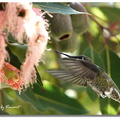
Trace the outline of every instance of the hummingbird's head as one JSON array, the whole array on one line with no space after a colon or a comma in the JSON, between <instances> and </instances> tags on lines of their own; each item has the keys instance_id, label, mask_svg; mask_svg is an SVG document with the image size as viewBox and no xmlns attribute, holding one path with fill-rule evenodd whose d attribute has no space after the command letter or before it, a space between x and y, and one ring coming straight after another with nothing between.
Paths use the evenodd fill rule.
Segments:
<instances>
[{"instance_id":1,"label":"hummingbird's head","mask_svg":"<svg viewBox=\"0 0 120 120\"><path fill-rule=\"evenodd\" d=\"M62 54L70 58L74 58L80 60L82 60L86 62L92 63L92 60L88 57L84 55L75 56L71 56L61 52L57 51L54 51L60 54Z\"/></svg>"},{"instance_id":2,"label":"hummingbird's head","mask_svg":"<svg viewBox=\"0 0 120 120\"><path fill-rule=\"evenodd\" d=\"M81 56L74 56L74 58L78 59L79 61L79 59L84 61L87 62L91 63L92 61L90 58L84 55L79 55Z\"/></svg>"}]
</instances>

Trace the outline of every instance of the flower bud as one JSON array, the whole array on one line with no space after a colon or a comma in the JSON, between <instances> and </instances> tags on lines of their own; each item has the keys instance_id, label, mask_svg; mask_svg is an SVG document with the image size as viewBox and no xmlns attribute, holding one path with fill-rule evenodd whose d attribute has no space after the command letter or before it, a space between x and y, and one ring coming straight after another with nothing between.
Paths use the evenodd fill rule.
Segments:
<instances>
[{"instance_id":1,"label":"flower bud","mask_svg":"<svg viewBox=\"0 0 120 120\"><path fill-rule=\"evenodd\" d=\"M89 21L89 18L87 14L74 14L70 15L71 17L73 28L74 32L75 32L80 35L87 31L89 28L89 23L90 25ZM77 11L82 12L87 12L87 11L83 5L81 3L77 2L73 2L69 3L69 6Z\"/></svg>"},{"instance_id":2,"label":"flower bud","mask_svg":"<svg viewBox=\"0 0 120 120\"><path fill-rule=\"evenodd\" d=\"M76 50L77 49L78 41L78 35L77 34L73 32L72 36L68 39L63 41L57 42L57 45L56 45L58 49L59 50L63 52L72 52Z\"/></svg>"},{"instance_id":3,"label":"flower bud","mask_svg":"<svg viewBox=\"0 0 120 120\"><path fill-rule=\"evenodd\" d=\"M61 41L62 41L70 38L72 34L73 31L71 19L69 15L63 15L59 13L52 14L53 17L51 18L48 16L46 16L49 21L50 25L51 36L54 38L56 39L54 40Z\"/></svg>"}]
</instances>

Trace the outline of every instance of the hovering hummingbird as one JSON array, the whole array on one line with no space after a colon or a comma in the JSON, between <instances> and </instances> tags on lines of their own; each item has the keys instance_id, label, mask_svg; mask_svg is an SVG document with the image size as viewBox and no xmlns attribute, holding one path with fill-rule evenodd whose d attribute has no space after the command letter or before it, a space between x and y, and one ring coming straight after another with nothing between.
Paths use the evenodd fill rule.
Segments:
<instances>
[{"instance_id":1,"label":"hovering hummingbird","mask_svg":"<svg viewBox=\"0 0 120 120\"><path fill-rule=\"evenodd\" d=\"M67 56L67 57L59 59L59 63L64 66L65 69L61 70L57 70L47 71L51 74L57 77L58 78L70 83L75 84L82 86L90 86L96 93L96 94L102 98L103 98L107 97L112 99L120 103L120 91L116 84L114 82L107 74L104 70L92 62L92 60L88 57L84 55L75 56L71 56L61 52L57 51L54 52L56 52L63 55Z\"/></svg>"}]
</instances>

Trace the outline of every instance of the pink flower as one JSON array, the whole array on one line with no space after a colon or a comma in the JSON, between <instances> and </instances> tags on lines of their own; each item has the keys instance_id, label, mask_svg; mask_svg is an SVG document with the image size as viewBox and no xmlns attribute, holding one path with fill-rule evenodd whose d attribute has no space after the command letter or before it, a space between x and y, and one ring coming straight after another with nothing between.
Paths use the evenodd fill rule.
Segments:
<instances>
[{"instance_id":1,"label":"pink flower","mask_svg":"<svg viewBox=\"0 0 120 120\"><path fill-rule=\"evenodd\" d=\"M2 67L5 59L6 60L8 58L8 54L6 50L5 49L6 46L4 37L0 34L0 70Z\"/></svg>"},{"instance_id":2,"label":"pink flower","mask_svg":"<svg viewBox=\"0 0 120 120\"><path fill-rule=\"evenodd\" d=\"M38 66L38 62L40 62L43 54L46 48L47 42L49 37L48 34L47 30L46 30L48 26L47 21L43 19L43 15L41 11L41 10L33 8L35 9L33 11L32 5L27 2L9 2L5 4L5 9L4 11L0 11L0 52L0 68L2 68L4 61L7 57L7 53L5 49L5 37L2 36L3 29L4 30L6 30L6 35L10 33L14 36L19 43L23 43L23 40L26 40L28 47L27 54L26 52L26 57L21 67L21 72L20 70L23 80L23 84L26 88L27 87L34 82L36 82L36 72L34 66ZM9 81L9 85L10 84L13 82L12 77ZM13 86L17 86L16 82ZM36 12L37 10L37 14ZM39 15L38 13L39 11Z\"/></svg>"},{"instance_id":3,"label":"pink flower","mask_svg":"<svg viewBox=\"0 0 120 120\"><path fill-rule=\"evenodd\" d=\"M48 39L48 32L46 31L46 27L47 25L45 21L42 17L43 16L37 16L35 12L32 9L29 14L29 16L27 20L28 21L24 23L26 24L24 25L27 37L28 37L27 42L28 40L28 47L29 47L27 52L25 61L22 66L21 69L22 70L21 73L25 81L25 86L28 86L29 83L31 83L35 82L36 78L36 72L34 66L37 66L40 61L45 49L46 49L46 47Z\"/></svg>"},{"instance_id":4,"label":"pink flower","mask_svg":"<svg viewBox=\"0 0 120 120\"><path fill-rule=\"evenodd\" d=\"M1 34L5 26L7 17L6 11L0 11L0 32Z\"/></svg>"}]
</instances>

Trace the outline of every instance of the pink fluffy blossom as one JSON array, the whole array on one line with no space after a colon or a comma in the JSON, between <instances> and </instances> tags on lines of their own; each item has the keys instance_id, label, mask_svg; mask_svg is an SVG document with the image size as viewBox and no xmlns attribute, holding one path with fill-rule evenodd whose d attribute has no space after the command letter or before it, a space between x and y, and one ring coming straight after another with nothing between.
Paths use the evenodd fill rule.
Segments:
<instances>
[{"instance_id":1,"label":"pink fluffy blossom","mask_svg":"<svg viewBox=\"0 0 120 120\"><path fill-rule=\"evenodd\" d=\"M5 49L6 46L5 41L3 35L0 34L0 70L2 67L5 59L6 60L8 58L8 54L6 50Z\"/></svg>"},{"instance_id":2,"label":"pink fluffy blossom","mask_svg":"<svg viewBox=\"0 0 120 120\"><path fill-rule=\"evenodd\" d=\"M10 32L16 39L19 43L23 43L23 40L26 40L28 47L27 54L26 52L26 57L21 67L21 71L20 71L23 78L24 79L23 84L26 87L28 87L30 83L32 83L36 81L36 72L34 66L38 66L38 62L40 62L43 54L46 48L47 43L49 36L48 38L48 33L46 29L47 29L48 25L46 21L47 20L44 20L42 12L38 9L33 9L31 4L27 2L7 2L5 6L5 10L1 11L0 12L0 53L0 66L1 68L7 56L7 53L5 49L5 39L2 35L3 30L6 30L8 35Z\"/></svg>"}]
</instances>

